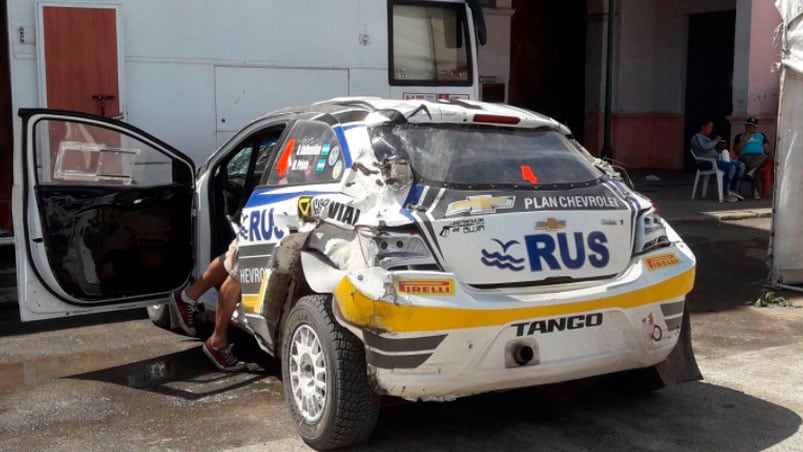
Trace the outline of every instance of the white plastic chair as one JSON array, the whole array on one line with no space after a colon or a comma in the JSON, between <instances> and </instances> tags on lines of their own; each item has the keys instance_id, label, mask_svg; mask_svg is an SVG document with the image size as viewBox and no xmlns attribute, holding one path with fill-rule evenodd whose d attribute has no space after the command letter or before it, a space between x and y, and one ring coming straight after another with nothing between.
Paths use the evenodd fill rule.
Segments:
<instances>
[{"instance_id":1,"label":"white plastic chair","mask_svg":"<svg viewBox=\"0 0 803 452\"><path fill-rule=\"evenodd\" d=\"M714 175L715 177L715 181L718 192L718 199L721 204L723 201L723 180L724 172L719 169L716 164L717 159L708 157L699 157L694 154L693 150L689 150L698 166L697 172L695 177L691 199L694 201L699 179L702 175L703 180L702 189L702 198L706 197L708 186L709 176ZM699 163L709 163L712 168L709 170L704 170L699 168Z\"/></svg>"}]
</instances>

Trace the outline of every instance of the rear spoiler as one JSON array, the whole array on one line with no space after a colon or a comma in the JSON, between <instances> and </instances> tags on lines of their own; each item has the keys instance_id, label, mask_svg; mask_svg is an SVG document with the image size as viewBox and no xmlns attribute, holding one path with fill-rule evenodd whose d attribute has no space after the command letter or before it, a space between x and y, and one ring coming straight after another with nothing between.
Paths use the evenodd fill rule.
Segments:
<instances>
[{"instance_id":1,"label":"rear spoiler","mask_svg":"<svg viewBox=\"0 0 803 452\"><path fill-rule=\"evenodd\" d=\"M465 0L471 10L477 38L480 45L485 45L487 41L487 31L481 4L479 0Z\"/></svg>"}]
</instances>

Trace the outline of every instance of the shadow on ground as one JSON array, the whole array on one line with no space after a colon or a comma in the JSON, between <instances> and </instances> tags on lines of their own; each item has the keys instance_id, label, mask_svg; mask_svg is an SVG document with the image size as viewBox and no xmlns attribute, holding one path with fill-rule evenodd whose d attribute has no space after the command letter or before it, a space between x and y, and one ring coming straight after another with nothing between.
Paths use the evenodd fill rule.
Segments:
<instances>
[{"instance_id":1,"label":"shadow on ground","mask_svg":"<svg viewBox=\"0 0 803 452\"><path fill-rule=\"evenodd\" d=\"M595 381L584 386L581 382L478 396L447 403L415 403L383 408L379 422L371 442L358 450L543 450L629 450L764 450L797 433L802 419L791 410L725 387L698 382L673 386L649 395L636 396L610 391L606 384Z\"/></svg>"},{"instance_id":2,"label":"shadow on ground","mask_svg":"<svg viewBox=\"0 0 803 452\"><path fill-rule=\"evenodd\" d=\"M195 400L224 393L238 389L272 376L281 379L281 371L278 361L261 352L253 338L243 332L237 330L230 333L235 345L234 353L242 360L249 363L247 371L232 373L219 372L202 352L200 340L197 347L148 359L90 372L72 375L66 378L104 382L157 393L186 400Z\"/></svg>"},{"instance_id":3,"label":"shadow on ground","mask_svg":"<svg viewBox=\"0 0 803 452\"><path fill-rule=\"evenodd\" d=\"M43 320L21 323L18 304L0 305L0 337L26 334L30 334L89 326L143 319L148 318L145 308L134 309L117 312L78 316L56 319Z\"/></svg>"}]
</instances>

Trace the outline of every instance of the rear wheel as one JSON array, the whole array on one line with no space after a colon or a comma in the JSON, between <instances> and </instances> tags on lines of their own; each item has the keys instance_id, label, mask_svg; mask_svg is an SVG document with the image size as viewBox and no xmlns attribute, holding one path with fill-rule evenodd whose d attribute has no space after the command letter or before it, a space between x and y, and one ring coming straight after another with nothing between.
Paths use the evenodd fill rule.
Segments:
<instances>
[{"instance_id":1,"label":"rear wheel","mask_svg":"<svg viewBox=\"0 0 803 452\"><path fill-rule=\"evenodd\" d=\"M378 418L379 410L379 397L371 388L368 382L363 345L354 335L336 323L331 311L331 296L311 295L301 298L288 314L282 333L282 373L286 399L297 423L299 434L306 443L317 449L329 449L348 446L367 440L371 434Z\"/></svg>"}]
</instances>

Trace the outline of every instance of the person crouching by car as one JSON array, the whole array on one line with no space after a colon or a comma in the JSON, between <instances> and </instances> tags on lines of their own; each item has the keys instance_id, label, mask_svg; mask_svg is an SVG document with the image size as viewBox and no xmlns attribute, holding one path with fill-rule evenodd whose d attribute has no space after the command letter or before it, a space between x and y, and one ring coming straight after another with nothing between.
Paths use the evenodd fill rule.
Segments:
<instances>
[{"instance_id":1,"label":"person crouching by car","mask_svg":"<svg viewBox=\"0 0 803 452\"><path fill-rule=\"evenodd\" d=\"M726 193L724 200L728 202L735 202L744 198L737 193L737 186L745 172L745 165L739 161L728 161L723 158L716 148L721 139L720 135L710 139L713 129L713 122L709 120L705 120L701 124L699 131L691 138L691 148L696 157L714 158L719 169L723 171L723 187ZM706 161L697 165L709 165Z\"/></svg>"}]
</instances>

